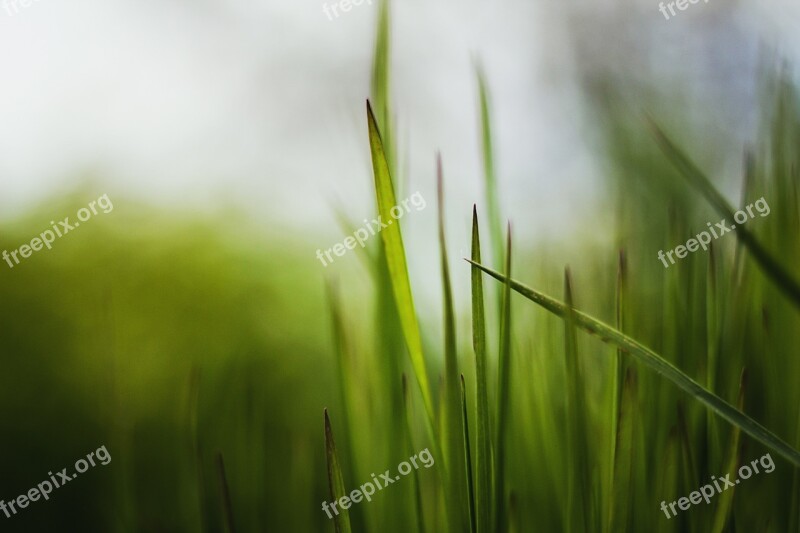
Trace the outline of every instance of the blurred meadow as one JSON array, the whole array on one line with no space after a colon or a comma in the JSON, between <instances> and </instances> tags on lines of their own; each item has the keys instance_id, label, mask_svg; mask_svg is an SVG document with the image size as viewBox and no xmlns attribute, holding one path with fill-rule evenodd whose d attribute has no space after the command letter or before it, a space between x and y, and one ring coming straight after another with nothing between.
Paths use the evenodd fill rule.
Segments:
<instances>
[{"instance_id":1,"label":"blurred meadow","mask_svg":"<svg viewBox=\"0 0 800 533\"><path fill-rule=\"evenodd\" d=\"M176 87L150 110L145 96L120 115L88 112L93 97L113 108L120 96L92 77L102 64L130 76L110 57L87 61L82 84L59 66L55 87L65 89L63 102L42 88L43 54L54 42L9 59L2 80L20 104L2 102L0 250L14 250L104 193L114 206L12 268L0 262L0 411L3 415L0 498L8 502L104 444L112 458L8 518L0 513L0 531L163 532L321 531L440 532L800 532L800 268L800 101L796 76L798 8L789 4L715 3L711 0L667 21L646 1L599 6L516 2L501 6L375 2L328 21L317 7L251 6L206 2L192 14L178 3L166 4L145 71ZM313 255L330 247L419 189L427 203L325 268ZM771 209L666 269L657 257L762 196ZM321 508L427 448L435 462L329 519ZM668 519L660 508L769 453L776 466ZM0 44L51 29L59 8L43 2L0 22ZM111 11L85 0L80 9L99 7L96 39L118 39L121 64L139 64L126 48L137 34L113 33ZM309 43L316 31L322 43L359 42L359 49L332 51L327 64ZM183 19L176 46L158 63L160 31ZM261 55L261 16L283 55ZM202 39L207 17L216 17L220 50ZM209 63L183 62L196 39ZM124 4L134 26L154 13ZM75 89L95 82L98 91L77 99ZM70 35L89 23L67 18ZM240 46L250 52L227 65Z\"/></svg>"}]
</instances>

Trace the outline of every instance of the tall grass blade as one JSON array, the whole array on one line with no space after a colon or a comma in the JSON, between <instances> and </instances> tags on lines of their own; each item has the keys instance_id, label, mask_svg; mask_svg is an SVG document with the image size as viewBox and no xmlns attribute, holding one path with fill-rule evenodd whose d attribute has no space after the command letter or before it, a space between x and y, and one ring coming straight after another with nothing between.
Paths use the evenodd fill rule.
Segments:
<instances>
[{"instance_id":1,"label":"tall grass blade","mask_svg":"<svg viewBox=\"0 0 800 533\"><path fill-rule=\"evenodd\" d=\"M505 502L506 487L505 483L507 426L510 407L510 369L511 347L511 285L509 281L504 284L500 340L500 351L498 390L498 422L496 446L495 487L495 532L500 533L506 533L508 526L508 517ZM509 224L507 233L506 272L506 280L511 280L511 229Z\"/></svg>"},{"instance_id":2,"label":"tall grass blade","mask_svg":"<svg viewBox=\"0 0 800 533\"><path fill-rule=\"evenodd\" d=\"M615 460L613 464L613 483L611 499L612 505L608 531L614 533L626 533L629 529L630 525L633 473L635 447L634 442L634 429L638 415L637 410L637 384L636 373L634 367L628 367L625 376L619 408L615 450Z\"/></svg>"},{"instance_id":3,"label":"tall grass blade","mask_svg":"<svg viewBox=\"0 0 800 533\"><path fill-rule=\"evenodd\" d=\"M568 475L568 485L569 503L565 507L567 528L572 531L580 530L585 531L596 530L592 527L591 484L590 460L588 448L587 435L589 421L586 410L584 373L577 349L577 334L575 326L571 276L568 268L564 275L564 293L567 311L565 318L565 351L566 385L565 397L567 406L565 410L569 454Z\"/></svg>"},{"instance_id":4,"label":"tall grass blade","mask_svg":"<svg viewBox=\"0 0 800 533\"><path fill-rule=\"evenodd\" d=\"M342 476L341 468L336 449L328 412L326 407L324 410L324 425L328 479L330 495L333 501L338 500L342 497L347 495ZM338 513L333 513L334 524L336 533L352 533L348 509L344 509L339 506Z\"/></svg>"},{"instance_id":5,"label":"tall grass blade","mask_svg":"<svg viewBox=\"0 0 800 533\"><path fill-rule=\"evenodd\" d=\"M653 120L647 119L650 127L661 149L673 163L684 178L701 193L717 212L725 217L729 222L733 220L735 211L727 201L716 189L708 178L697 166L663 131ZM783 291L787 294L795 305L800 309L800 284L792 274L756 239L754 234L740 223L735 230L738 240L744 245L767 276Z\"/></svg>"},{"instance_id":6,"label":"tall grass blade","mask_svg":"<svg viewBox=\"0 0 800 533\"><path fill-rule=\"evenodd\" d=\"M482 272L474 266L471 270L472 311L472 334L476 363L476 407L477 413L475 479L476 520L478 533L491 533L491 484L492 480L491 433L489 417L486 340L486 334ZM471 258L477 263L481 262L480 242L478 220L476 207L473 205L472 228L472 241Z\"/></svg>"},{"instance_id":7,"label":"tall grass blade","mask_svg":"<svg viewBox=\"0 0 800 533\"><path fill-rule=\"evenodd\" d=\"M620 413L620 397L622 393L622 352L617 348L616 352L612 357L610 368L611 372L611 380L610 391L611 397L609 413L610 441L609 451L610 459L608 494L606 514L606 531L613 531L612 525L615 501L615 485L616 455L618 443L618 428ZM618 259L618 266L615 309L616 313L616 326L620 331L624 331L625 291L626 283L626 264L624 251L620 249Z\"/></svg>"},{"instance_id":8,"label":"tall grass blade","mask_svg":"<svg viewBox=\"0 0 800 533\"><path fill-rule=\"evenodd\" d=\"M499 207L492 141L491 122L489 103L489 91L483 70L480 65L476 65L476 73L479 90L481 135L481 140L485 183L491 241L496 265L502 265L502 240L501 217Z\"/></svg>"},{"instance_id":9,"label":"tall grass blade","mask_svg":"<svg viewBox=\"0 0 800 533\"><path fill-rule=\"evenodd\" d=\"M788 444L766 428L718 396L709 391L671 363L650 349L602 322L576 310L574 318L577 326L592 334L597 335L601 341L614 344L659 374L672 382L685 392L704 404L726 420L766 446L772 449L796 466L800 466L800 452ZM467 260L497 280L510 285L516 292L558 316L564 318L569 310L564 304L540 292L536 291L489 268Z\"/></svg>"},{"instance_id":10,"label":"tall grass blade","mask_svg":"<svg viewBox=\"0 0 800 533\"><path fill-rule=\"evenodd\" d=\"M467 480L465 458L465 449L461 394L456 346L455 318L444 227L443 175L441 157L437 155L437 181L438 223L443 294L445 353L445 393L446 403L444 428L446 433L446 461L448 477L450 503L449 508L451 526L462 532L468 528L468 521L464 514L464 510L468 509L467 496Z\"/></svg>"},{"instance_id":11,"label":"tall grass blade","mask_svg":"<svg viewBox=\"0 0 800 533\"><path fill-rule=\"evenodd\" d=\"M371 89L377 123L383 134L384 147L389 168L393 173L397 171L394 132L391 116L390 70L390 9L389 0L381 0L378 9L378 21L371 81Z\"/></svg>"},{"instance_id":12,"label":"tall grass blade","mask_svg":"<svg viewBox=\"0 0 800 533\"><path fill-rule=\"evenodd\" d=\"M403 332L429 421L432 426L435 418L428 377L423 353L422 342L409 279L405 254L400 227L394 221L390 214L390 209L396 205L394 190L381 136L369 100L367 102L368 127L378 209L381 218L388 226L380 232L396 304Z\"/></svg>"}]
</instances>

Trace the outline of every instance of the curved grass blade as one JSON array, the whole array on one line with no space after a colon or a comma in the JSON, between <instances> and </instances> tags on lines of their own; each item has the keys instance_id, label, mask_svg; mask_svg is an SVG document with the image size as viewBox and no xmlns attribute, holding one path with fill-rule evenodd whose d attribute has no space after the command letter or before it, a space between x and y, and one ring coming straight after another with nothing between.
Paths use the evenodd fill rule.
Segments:
<instances>
[{"instance_id":1,"label":"curved grass blade","mask_svg":"<svg viewBox=\"0 0 800 533\"><path fill-rule=\"evenodd\" d=\"M788 444L759 423L724 400L706 389L678 368L650 349L606 324L582 312L574 310L575 325L588 332L597 335L602 341L614 344L662 376L666 378L729 422L766 446L772 449L796 466L800 466L800 452ZM467 260L497 280L509 284L516 292L563 319L568 311L564 304L540 292L534 290L487 267Z\"/></svg>"},{"instance_id":2,"label":"curved grass blade","mask_svg":"<svg viewBox=\"0 0 800 533\"><path fill-rule=\"evenodd\" d=\"M393 186L381 136L369 100L367 103L368 128L379 216L387 225L380 233L383 244L397 310L414 371L420 388L424 404L430 423L433 424L435 419L428 378L424 358L421 338L408 275L405 253L399 225L394 223L389 211L396 205Z\"/></svg>"},{"instance_id":3,"label":"curved grass blade","mask_svg":"<svg viewBox=\"0 0 800 533\"><path fill-rule=\"evenodd\" d=\"M477 533L490 533L491 529L491 432L489 418L489 407L487 383L486 338L482 273L476 266L471 268L473 346L476 360L476 407L477 411L475 481L476 523ZM472 244L471 257L477 264L481 262L480 240L476 207L473 205L472 232Z\"/></svg>"},{"instance_id":4,"label":"curved grass blade","mask_svg":"<svg viewBox=\"0 0 800 533\"><path fill-rule=\"evenodd\" d=\"M498 389L498 420L496 453L495 506L495 532L504 533L508 530L508 516L506 507L505 488L505 467L506 429L509 412L510 397L511 311L511 282L506 281L503 293L503 311L501 323L500 342L500 365ZM509 224L507 233L506 272L506 280L510 280L511 268L511 229Z\"/></svg>"},{"instance_id":5,"label":"curved grass blade","mask_svg":"<svg viewBox=\"0 0 800 533\"><path fill-rule=\"evenodd\" d=\"M346 495L341 469L335 445L333 434L327 409L324 409L324 425L328 476L330 495L333 500L337 500ZM338 513L334 513L333 517L336 533L352 533L348 510L340 507L339 506Z\"/></svg>"},{"instance_id":6,"label":"curved grass blade","mask_svg":"<svg viewBox=\"0 0 800 533\"><path fill-rule=\"evenodd\" d=\"M708 178L697 166L681 149L677 147L654 121L648 117L648 123L661 149L677 168L681 175L688 181L690 185L696 188L716 210L728 220L734 220L734 210L724 197L719 193ZM780 264L778 260L756 239L753 233L740 224L735 229L736 235L768 277L783 291L787 293L793 303L800 309L800 284L792 274Z\"/></svg>"}]
</instances>

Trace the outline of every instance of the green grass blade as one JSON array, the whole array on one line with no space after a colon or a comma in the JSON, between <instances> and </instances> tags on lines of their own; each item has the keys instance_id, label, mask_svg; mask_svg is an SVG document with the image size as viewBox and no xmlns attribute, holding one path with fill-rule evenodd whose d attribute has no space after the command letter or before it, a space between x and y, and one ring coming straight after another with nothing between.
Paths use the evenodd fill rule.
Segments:
<instances>
[{"instance_id":1,"label":"green grass blade","mask_svg":"<svg viewBox=\"0 0 800 533\"><path fill-rule=\"evenodd\" d=\"M343 480L340 464L336 450L333 434L327 409L324 409L324 425L328 479L330 495L333 501L347 495ZM332 512L336 533L351 533L352 531L348 510L337 506L338 513Z\"/></svg>"},{"instance_id":2,"label":"green grass blade","mask_svg":"<svg viewBox=\"0 0 800 533\"><path fill-rule=\"evenodd\" d=\"M392 172L396 172L394 130L391 118L390 65L390 13L388 0L382 0L378 8L378 22L372 71L371 88L377 122L383 134L384 148L388 165Z\"/></svg>"},{"instance_id":3,"label":"green grass blade","mask_svg":"<svg viewBox=\"0 0 800 533\"><path fill-rule=\"evenodd\" d=\"M472 267L471 272L473 345L476 361L476 401L477 417L476 440L476 520L478 533L491 533L491 520L491 431L489 419L489 410L487 368L486 335L482 273L477 267ZM473 261L481 263L481 256L478 220L476 207L473 205L472 232L472 245L471 256Z\"/></svg>"},{"instance_id":4,"label":"green grass blade","mask_svg":"<svg viewBox=\"0 0 800 533\"><path fill-rule=\"evenodd\" d=\"M712 393L665 359L640 343L598 320L576 310L575 315L575 322L577 326L592 334L597 335L602 341L614 344L704 404L726 420L766 446L772 449L796 466L800 466L800 452L788 444L766 428L718 396ZM473 263L485 272L499 281L510 284L511 288L523 296L558 316L564 318L567 312L566 306L553 298L536 291L485 266Z\"/></svg>"},{"instance_id":5,"label":"green grass blade","mask_svg":"<svg viewBox=\"0 0 800 533\"><path fill-rule=\"evenodd\" d=\"M502 240L501 217L499 207L492 141L491 123L488 88L482 68L478 65L476 70L479 92L481 135L482 152L484 167L484 173L490 232L492 248L496 265L502 265Z\"/></svg>"},{"instance_id":6,"label":"green grass blade","mask_svg":"<svg viewBox=\"0 0 800 533\"><path fill-rule=\"evenodd\" d=\"M577 349L577 333L575 324L572 285L570 271L566 268L564 278L564 292L567 311L565 315L565 351L567 415L566 425L568 434L569 458L568 467L568 485L569 503L565 507L567 528L571 531L589 531L596 530L593 526L591 495L591 475L587 433L589 424L585 395L584 373Z\"/></svg>"},{"instance_id":7,"label":"green grass blade","mask_svg":"<svg viewBox=\"0 0 800 533\"><path fill-rule=\"evenodd\" d=\"M637 409L637 384L636 373L634 367L628 367L622 387L622 394L620 398L615 450L615 460L613 464L613 483L611 499L612 507L608 531L615 533L624 533L629 530L633 481L633 471L635 447L634 442L634 428L638 416Z\"/></svg>"},{"instance_id":8,"label":"green grass blade","mask_svg":"<svg viewBox=\"0 0 800 533\"><path fill-rule=\"evenodd\" d=\"M505 473L506 463L505 459L506 451L506 429L510 406L510 377L511 337L511 284L507 281L504 286L500 339L500 352L498 389L498 422L496 446L495 511L495 532L500 533L506 533L508 526L508 517L505 503L506 485ZM506 279L510 281L511 269L511 230L509 225L508 230L506 260Z\"/></svg>"},{"instance_id":9,"label":"green grass blade","mask_svg":"<svg viewBox=\"0 0 800 533\"><path fill-rule=\"evenodd\" d=\"M609 450L610 460L608 494L606 513L606 531L613 531L612 526L615 502L615 473L617 461L616 456L619 438L618 429L620 414L620 405L622 390L622 374L623 368L622 363L623 359L621 350L617 349L612 358L610 367L611 377L610 393L611 397L609 413L610 443ZM619 250L615 308L617 329L624 331L626 273L626 263L624 250Z\"/></svg>"},{"instance_id":10,"label":"green grass blade","mask_svg":"<svg viewBox=\"0 0 800 533\"><path fill-rule=\"evenodd\" d=\"M465 447L460 384L456 345L455 315L453 305L453 299L446 246L444 222L443 177L441 157L437 155L437 179L438 223L443 294L445 350L445 396L446 400L445 420L447 467L450 500L448 507L450 514L451 527L458 531L463 531L468 528L467 519L464 515L464 511L467 507L467 480L465 460Z\"/></svg>"},{"instance_id":11,"label":"green grass blade","mask_svg":"<svg viewBox=\"0 0 800 533\"><path fill-rule=\"evenodd\" d=\"M733 220L735 211L727 201L716 189L708 178L697 166L663 131L655 122L649 119L649 125L661 149L673 163L684 178L703 195L719 214L723 215L729 221ZM782 266L778 260L756 239L754 234L740 224L735 228L735 233L739 241L744 245L767 276L783 291L787 294L796 306L800 308L800 284L790 272Z\"/></svg>"},{"instance_id":12,"label":"green grass blade","mask_svg":"<svg viewBox=\"0 0 800 533\"><path fill-rule=\"evenodd\" d=\"M390 213L391 208L396 205L394 190L380 132L369 102L367 102L368 127L379 216L389 225L380 232L398 313L414 371L421 391L423 402L431 424L435 421L429 382L423 353L422 342L409 279L405 254L400 228L398 224L393 224L394 220Z\"/></svg>"},{"instance_id":13,"label":"green grass blade","mask_svg":"<svg viewBox=\"0 0 800 533\"><path fill-rule=\"evenodd\" d=\"M475 497L474 480L472 472L472 459L470 439L467 402L464 375L460 374L461 384L461 394L462 414L464 433L464 440L466 456L467 474L468 491L471 531L475 532L477 529L475 503Z\"/></svg>"}]
</instances>

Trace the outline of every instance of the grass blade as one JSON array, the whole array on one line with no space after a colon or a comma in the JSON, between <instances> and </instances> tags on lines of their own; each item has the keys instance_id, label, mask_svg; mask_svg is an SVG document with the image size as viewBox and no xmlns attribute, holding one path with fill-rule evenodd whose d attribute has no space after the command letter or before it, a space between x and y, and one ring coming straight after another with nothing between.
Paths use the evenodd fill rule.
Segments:
<instances>
[{"instance_id":1,"label":"grass blade","mask_svg":"<svg viewBox=\"0 0 800 533\"><path fill-rule=\"evenodd\" d=\"M612 505L608 531L615 533L625 533L629 528L631 512L631 489L633 485L633 471L635 447L634 442L634 428L637 417L637 384L636 373L634 367L628 367L622 387L622 394L619 407L615 452L615 460L613 464L613 483L611 499Z\"/></svg>"},{"instance_id":2,"label":"grass blade","mask_svg":"<svg viewBox=\"0 0 800 533\"><path fill-rule=\"evenodd\" d=\"M324 424L326 451L327 466L330 496L334 501L346 495L341 469L335 445L333 434L327 409L324 409ZM344 509L339 506L338 513L334 513L333 517L336 533L352 533L348 510Z\"/></svg>"},{"instance_id":3,"label":"grass blade","mask_svg":"<svg viewBox=\"0 0 800 533\"><path fill-rule=\"evenodd\" d=\"M378 8L378 22L372 71L371 88L378 125L383 133L384 148L388 165L392 172L396 171L394 131L391 119L390 66L390 21L389 0L382 0Z\"/></svg>"},{"instance_id":4,"label":"grass blade","mask_svg":"<svg viewBox=\"0 0 800 533\"><path fill-rule=\"evenodd\" d=\"M759 423L704 387L668 361L650 349L602 322L579 311L574 310L575 325L588 332L596 335L604 342L609 342L615 345L673 383L696 399L704 404L726 420L766 446L772 449L796 466L800 466L800 452L788 444ZM568 311L564 304L480 264L473 263L495 279L507 284L521 295L563 319Z\"/></svg>"},{"instance_id":5,"label":"grass blade","mask_svg":"<svg viewBox=\"0 0 800 533\"><path fill-rule=\"evenodd\" d=\"M501 218L499 207L492 141L488 88L482 68L478 64L476 68L479 91L482 152L483 158L485 183L491 241L495 264L502 265L502 241Z\"/></svg>"},{"instance_id":6,"label":"grass blade","mask_svg":"<svg viewBox=\"0 0 800 533\"><path fill-rule=\"evenodd\" d=\"M402 329L430 423L433 424L435 419L429 384L422 346L422 342L411 290L401 232L398 224L394 224L389 211L396 205L394 190L381 136L369 100L367 103L368 127L379 216L389 225L380 232L393 291Z\"/></svg>"},{"instance_id":7,"label":"grass blade","mask_svg":"<svg viewBox=\"0 0 800 533\"><path fill-rule=\"evenodd\" d=\"M622 390L622 382L623 360L621 350L617 349L612 358L610 367L611 373L611 382L610 389L611 397L609 413L610 441L609 451L610 459L608 494L606 513L606 531L616 531L612 527L615 503L616 469L617 460L616 456L619 438L618 429L620 414L620 405ZM620 249L618 259L618 266L615 309L616 313L616 326L620 331L624 331L626 272L626 263L624 250ZM627 492L623 493L627 500Z\"/></svg>"},{"instance_id":8,"label":"grass blade","mask_svg":"<svg viewBox=\"0 0 800 533\"><path fill-rule=\"evenodd\" d=\"M509 281L504 284L500 342L500 366L498 388L498 420L496 452L495 507L495 532L500 533L506 533L508 526L508 519L505 501L505 468L506 428L510 405L511 310L511 285ZM507 237L506 268L506 280L510 280L511 270L511 230L509 224Z\"/></svg>"},{"instance_id":9,"label":"grass blade","mask_svg":"<svg viewBox=\"0 0 800 533\"><path fill-rule=\"evenodd\" d=\"M577 333L575 325L571 276L567 268L564 277L564 290L567 312L565 316L565 355L566 377L566 422L570 460L568 466L568 485L569 502L565 509L567 513L566 520L568 531L589 531L596 530L593 526L591 495L591 475L587 433L589 422L586 408L584 374L584 369L577 350Z\"/></svg>"},{"instance_id":10,"label":"grass blade","mask_svg":"<svg viewBox=\"0 0 800 533\"><path fill-rule=\"evenodd\" d=\"M716 210L728 220L734 220L734 210L724 197L719 193L708 178L684 152L672 142L659 126L652 119L647 120L661 149L677 168L681 175L688 181L690 185L696 188ZM755 237L756 236L740 223L735 229L735 233L739 241L744 245L767 276L783 291L787 293L793 303L800 309L800 284Z\"/></svg>"},{"instance_id":11,"label":"grass blade","mask_svg":"<svg viewBox=\"0 0 800 533\"><path fill-rule=\"evenodd\" d=\"M443 294L445 350L445 393L446 403L444 428L446 433L445 441L446 445L448 483L450 487L449 493L450 499L448 507L451 525L457 531L464 531L469 528L463 510L467 508L467 480L465 460L465 450L464 433L461 393L457 360L455 323L452 290L449 270L444 227L443 176L441 157L437 156L438 223Z\"/></svg>"},{"instance_id":12,"label":"grass blade","mask_svg":"<svg viewBox=\"0 0 800 533\"><path fill-rule=\"evenodd\" d=\"M476 527L478 533L489 533L491 526L491 432L489 418L489 405L487 383L487 368L486 337L482 272L476 267L472 267L471 273L473 346L476 360L476 401L477 417L476 440ZM481 263L480 239L476 207L473 205L472 232L472 245L471 256L473 261Z\"/></svg>"}]
</instances>

